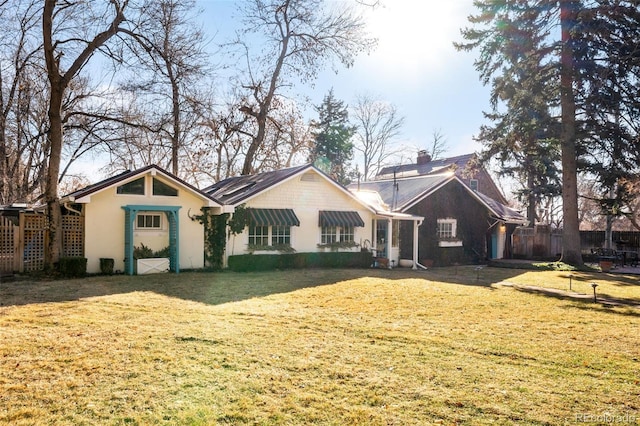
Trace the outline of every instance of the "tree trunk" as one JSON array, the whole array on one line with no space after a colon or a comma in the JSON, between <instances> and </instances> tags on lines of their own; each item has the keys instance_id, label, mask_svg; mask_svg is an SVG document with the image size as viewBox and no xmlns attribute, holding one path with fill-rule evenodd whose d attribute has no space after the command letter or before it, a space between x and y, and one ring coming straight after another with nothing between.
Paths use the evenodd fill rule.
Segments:
<instances>
[{"instance_id":1,"label":"tree trunk","mask_svg":"<svg viewBox=\"0 0 640 426\"><path fill-rule=\"evenodd\" d=\"M179 168L178 157L180 145L181 130L180 101L180 97L178 84L174 81L172 81L172 106L173 124L172 145L171 149L172 155L171 159L172 165L172 173L176 176L178 176Z\"/></svg>"},{"instance_id":2,"label":"tree trunk","mask_svg":"<svg viewBox=\"0 0 640 426\"><path fill-rule=\"evenodd\" d=\"M79 72L96 51L110 38L119 31L119 26L125 19L121 5L117 2L111 2L115 13L114 19L105 31L97 34L94 39L87 41L86 45L63 75L60 70L60 57L63 52L55 50L61 40L54 41L54 20L57 4L57 0L46 0L42 9L43 51L50 88L48 116L49 120L49 128L47 133L48 151L48 163L45 193L49 223L49 241L45 256L45 270L52 270L59 259L61 248L61 216L60 201L58 195L58 186L63 143L63 129L62 106L65 93L71 81ZM77 7L83 7L79 3ZM122 7L128 3L124 2Z\"/></svg>"},{"instance_id":3,"label":"tree trunk","mask_svg":"<svg viewBox=\"0 0 640 426\"><path fill-rule=\"evenodd\" d=\"M59 233L61 225L61 216L60 201L58 195L58 178L60 169L62 146L62 130L63 126L61 108L64 90L60 86L60 82L54 77L50 76L51 86L48 116L49 117L50 127L48 135L50 148L49 151L49 158L45 191L45 199L47 206L49 237L47 249L45 252L45 270L53 270L55 263L59 261L60 253L60 245L61 239Z\"/></svg>"},{"instance_id":4,"label":"tree trunk","mask_svg":"<svg viewBox=\"0 0 640 426\"><path fill-rule=\"evenodd\" d=\"M576 119L576 108L573 88L574 76L574 70L573 66L574 56L573 38L571 32L575 24L577 5L574 0L561 0L560 4L562 39L560 95L562 123L561 143L563 218L563 234L562 261L569 264L579 266L583 264L581 252L578 213L577 178Z\"/></svg>"},{"instance_id":5,"label":"tree trunk","mask_svg":"<svg viewBox=\"0 0 640 426\"><path fill-rule=\"evenodd\" d=\"M6 121L4 114L0 119L0 204L5 204L10 202L9 197L7 195L8 191L7 190L9 179L7 172L8 168L8 159L6 147L6 130L5 125ZM0 105L3 105L2 95L0 93Z\"/></svg>"}]
</instances>

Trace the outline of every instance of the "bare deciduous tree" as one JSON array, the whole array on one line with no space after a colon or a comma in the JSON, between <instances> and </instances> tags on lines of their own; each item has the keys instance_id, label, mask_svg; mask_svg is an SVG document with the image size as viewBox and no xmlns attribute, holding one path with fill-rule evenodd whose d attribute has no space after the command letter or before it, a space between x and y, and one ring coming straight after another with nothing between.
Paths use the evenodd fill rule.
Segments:
<instances>
[{"instance_id":1,"label":"bare deciduous tree","mask_svg":"<svg viewBox=\"0 0 640 426\"><path fill-rule=\"evenodd\" d=\"M404 122L404 117L400 116L395 105L374 98L370 95L363 94L356 96L356 102L352 109L351 115L356 127L354 149L363 155L363 178L367 180L373 178L383 166L388 165L388 160L397 154L398 150L393 147L394 139L399 136Z\"/></svg>"},{"instance_id":2,"label":"bare deciduous tree","mask_svg":"<svg viewBox=\"0 0 640 426\"><path fill-rule=\"evenodd\" d=\"M58 260L60 253L60 232L61 214L58 187L62 154L64 143L63 130L64 124L63 115L65 95L70 85L78 76L92 57L106 47L107 42L121 30L120 26L125 20L124 12L128 5L128 0L112 0L108 2L74 3L59 3L55 0L46 0L42 9L43 49L49 86L48 112L49 126L47 134L47 142L49 146L47 175L45 193L49 223L49 242L45 260L46 268L51 269ZM93 33L92 28L99 28L98 33Z\"/></svg>"},{"instance_id":3,"label":"bare deciduous tree","mask_svg":"<svg viewBox=\"0 0 640 426\"><path fill-rule=\"evenodd\" d=\"M43 110L46 88L43 83L44 73L37 54L41 51L39 41L33 36L38 29L40 4L36 2L16 2L4 1L0 6L0 20L3 26L3 37L0 43L0 205L20 201L33 202L43 191L44 177L46 173L46 143L44 139L44 132L47 126L46 109Z\"/></svg>"},{"instance_id":4,"label":"bare deciduous tree","mask_svg":"<svg viewBox=\"0 0 640 426\"><path fill-rule=\"evenodd\" d=\"M448 151L449 147L448 145L448 141L441 129L435 129L432 134L431 144L428 148L428 153L431 157L434 160L442 158L444 154Z\"/></svg>"},{"instance_id":5,"label":"bare deciduous tree","mask_svg":"<svg viewBox=\"0 0 640 426\"><path fill-rule=\"evenodd\" d=\"M334 66L338 63L348 66L352 65L357 54L368 51L374 44L374 40L367 38L364 32L364 21L350 8L320 0L253 0L243 4L242 10L245 29L239 36L235 45L240 46L246 62L245 76L240 77L239 86L244 87L246 95L239 109L254 121L255 125L242 167L242 174L249 174L254 171L256 155L266 138L274 100L294 78L307 83L313 82L319 72L328 63ZM255 36L262 37L261 55L251 56L251 46L246 42Z\"/></svg>"},{"instance_id":6,"label":"bare deciduous tree","mask_svg":"<svg viewBox=\"0 0 640 426\"><path fill-rule=\"evenodd\" d=\"M200 83L207 71L207 56L204 50L205 36L196 23L197 12L195 8L196 4L194 0L160 0L149 3L144 16L135 31L127 31L133 43L128 43L133 57L132 70L122 88L134 93L139 103L146 102L153 114L146 114L142 117L148 120L153 118L155 122L146 123L146 126L154 130L155 135L147 135L146 139L152 138L158 140L153 144L163 144L166 140L169 146L171 171L178 176L180 151L188 147L187 140L193 139L195 128L198 122L198 111L203 102L203 87Z\"/></svg>"}]
</instances>

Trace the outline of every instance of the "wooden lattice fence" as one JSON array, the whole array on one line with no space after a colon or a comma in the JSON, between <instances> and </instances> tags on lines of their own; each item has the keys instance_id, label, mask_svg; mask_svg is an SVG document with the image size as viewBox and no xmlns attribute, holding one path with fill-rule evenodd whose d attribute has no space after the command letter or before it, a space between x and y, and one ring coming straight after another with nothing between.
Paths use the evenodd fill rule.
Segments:
<instances>
[{"instance_id":1,"label":"wooden lattice fence","mask_svg":"<svg viewBox=\"0 0 640 426\"><path fill-rule=\"evenodd\" d=\"M48 243L47 220L46 215L31 213L20 213L19 217L0 217L0 273L4 274L16 272L32 272L44 269L45 251ZM67 257L84 256L84 216L64 215L62 219L61 230L61 256Z\"/></svg>"},{"instance_id":2,"label":"wooden lattice fence","mask_svg":"<svg viewBox=\"0 0 640 426\"><path fill-rule=\"evenodd\" d=\"M48 241L46 232L47 226L47 221L46 216L39 214L21 214L20 219L22 254L23 252L22 263L22 267L19 272L29 272L44 270L45 249Z\"/></svg>"},{"instance_id":3,"label":"wooden lattice fence","mask_svg":"<svg viewBox=\"0 0 640 426\"><path fill-rule=\"evenodd\" d=\"M84 217L72 215L64 215L62 218L62 256L67 257L84 257Z\"/></svg>"},{"instance_id":4,"label":"wooden lattice fence","mask_svg":"<svg viewBox=\"0 0 640 426\"><path fill-rule=\"evenodd\" d=\"M19 226L13 218L5 217L0 217L0 275L9 273L10 274L19 269L18 259L19 243Z\"/></svg>"}]
</instances>

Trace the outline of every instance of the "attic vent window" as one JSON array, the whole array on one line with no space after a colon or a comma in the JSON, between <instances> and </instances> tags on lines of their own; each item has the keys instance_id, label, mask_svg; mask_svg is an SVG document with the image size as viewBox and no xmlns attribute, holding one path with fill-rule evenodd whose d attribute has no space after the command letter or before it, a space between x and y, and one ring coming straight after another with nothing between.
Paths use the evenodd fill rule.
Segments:
<instances>
[{"instance_id":1,"label":"attic vent window","mask_svg":"<svg viewBox=\"0 0 640 426\"><path fill-rule=\"evenodd\" d=\"M303 182L318 182L319 180L319 176L315 173L306 173L302 175L300 179Z\"/></svg>"},{"instance_id":2,"label":"attic vent window","mask_svg":"<svg viewBox=\"0 0 640 426\"><path fill-rule=\"evenodd\" d=\"M145 195L144 185L145 187L145 177L140 178L124 184L117 187L117 194L128 195Z\"/></svg>"},{"instance_id":3,"label":"attic vent window","mask_svg":"<svg viewBox=\"0 0 640 426\"><path fill-rule=\"evenodd\" d=\"M478 190L478 180L476 179L470 179L470 188L475 192L479 191Z\"/></svg>"},{"instance_id":4,"label":"attic vent window","mask_svg":"<svg viewBox=\"0 0 640 426\"><path fill-rule=\"evenodd\" d=\"M174 188L155 178L153 180L153 196L178 196L178 190Z\"/></svg>"}]
</instances>

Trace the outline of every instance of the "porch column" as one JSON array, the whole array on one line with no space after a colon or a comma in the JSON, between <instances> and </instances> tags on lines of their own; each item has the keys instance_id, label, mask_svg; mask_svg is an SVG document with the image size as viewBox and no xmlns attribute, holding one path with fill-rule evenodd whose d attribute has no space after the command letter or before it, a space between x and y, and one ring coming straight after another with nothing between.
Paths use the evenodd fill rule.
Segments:
<instances>
[{"instance_id":1,"label":"porch column","mask_svg":"<svg viewBox=\"0 0 640 426\"><path fill-rule=\"evenodd\" d=\"M378 219L373 219L372 222L372 243L371 245L374 252L374 257L378 257L377 238L377 223Z\"/></svg>"},{"instance_id":2,"label":"porch column","mask_svg":"<svg viewBox=\"0 0 640 426\"><path fill-rule=\"evenodd\" d=\"M392 245L393 231L393 224L392 219L388 219L387 232L387 238L386 247L388 263L388 268L390 269L392 268L392 264L391 259L393 249Z\"/></svg>"},{"instance_id":3,"label":"porch column","mask_svg":"<svg viewBox=\"0 0 640 426\"><path fill-rule=\"evenodd\" d=\"M422 222L418 220L414 221L413 236L413 264L412 269L415 270L417 269L418 257L418 227L420 226Z\"/></svg>"}]
</instances>

